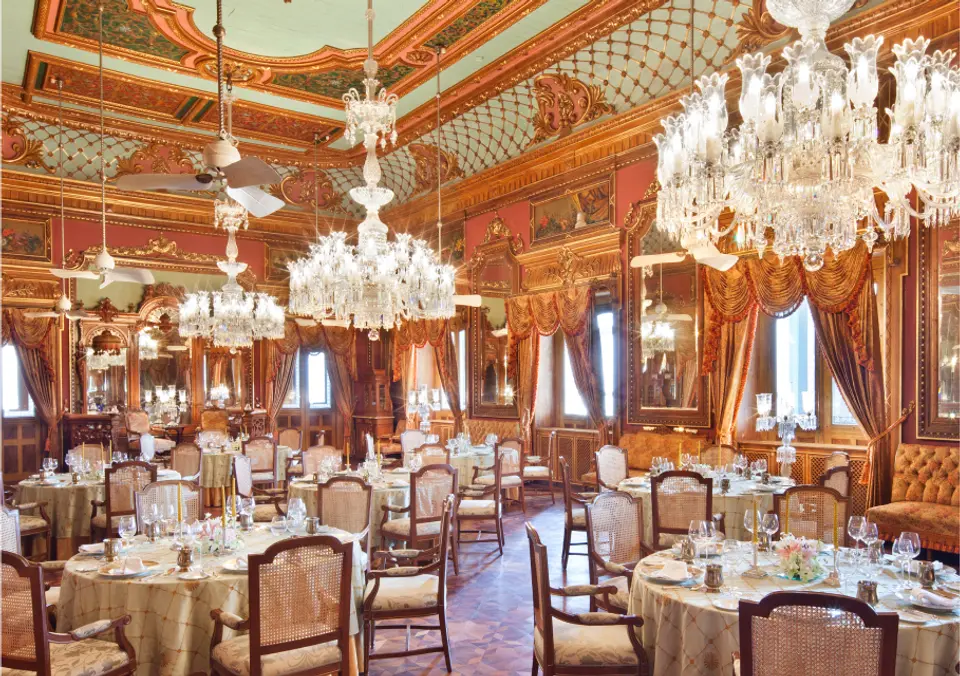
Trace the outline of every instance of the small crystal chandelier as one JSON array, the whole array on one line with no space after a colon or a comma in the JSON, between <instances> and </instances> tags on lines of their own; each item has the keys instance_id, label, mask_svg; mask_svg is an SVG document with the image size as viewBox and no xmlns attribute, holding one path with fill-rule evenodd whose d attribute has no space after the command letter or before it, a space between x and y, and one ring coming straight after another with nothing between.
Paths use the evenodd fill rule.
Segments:
<instances>
[{"instance_id":1,"label":"small crystal chandelier","mask_svg":"<svg viewBox=\"0 0 960 676\"><path fill-rule=\"evenodd\" d=\"M114 335L108 332L98 334L94 337L90 346L86 348L86 367L92 371L103 371L113 367L124 367L126 363L127 352Z\"/></svg>"},{"instance_id":2,"label":"small crystal chandelier","mask_svg":"<svg viewBox=\"0 0 960 676\"><path fill-rule=\"evenodd\" d=\"M729 131L724 89L728 75L715 73L699 78L698 91L682 98L683 113L663 120L665 131L654 138L659 153L657 225L678 238L687 250L713 242L737 229L740 239L763 255L768 244L766 228L773 230L772 250L780 257L799 255L808 271L821 268L828 248L835 253L854 247L858 234L871 251L880 231L887 237L907 237L912 216L932 226L946 224L960 209L960 72L952 63L954 51L926 53L930 41L921 37L893 47L896 64L890 69L896 80L896 104L886 112L892 123L888 142L878 143L876 98L878 93L877 57L883 37L856 38L844 47L851 64L828 52L824 40L829 24L849 10L854 0L767 0L767 10L781 24L799 29L802 39L782 50L787 67L775 76L766 72L772 58L759 52L736 60L743 78L739 104L743 124ZM731 225L721 230L717 218L727 208L736 213ZM888 199L882 215L875 206L874 189L882 190ZM909 202L911 190L917 191L921 208L917 212Z\"/></svg>"},{"instance_id":3,"label":"small crystal chandelier","mask_svg":"<svg viewBox=\"0 0 960 676\"><path fill-rule=\"evenodd\" d=\"M387 241L388 227L379 219L379 210L393 199L394 192L379 185L382 174L376 151L378 140L382 148L396 140L396 95L388 95L376 78L378 66L373 56L372 29L374 16L372 0L368 0L366 16L369 28L368 57L364 63L364 99L354 88L344 95L347 125L345 135L351 142L361 135L367 153L362 172L366 185L349 190L351 198L366 208L366 217L357 227L357 245L348 244L346 232L335 232L317 239L306 257L290 262L290 311L295 314L311 316L320 321L351 322L356 328L368 330L371 341L379 339L379 330L395 327L405 320L448 318L454 315L454 267L442 263L426 241L413 239L409 234L396 234L394 241ZM315 224L318 217L319 200L315 200Z\"/></svg>"},{"instance_id":4,"label":"small crystal chandelier","mask_svg":"<svg viewBox=\"0 0 960 676\"><path fill-rule=\"evenodd\" d=\"M235 236L238 229L248 227L247 211L229 197L222 201L215 201L215 227L226 229L228 236L226 251L227 261L218 261L217 266L228 276L228 280L219 291L211 292L204 291L188 294L180 305L180 336L185 337L201 337L211 339L214 346L234 349L253 346L253 340L282 338L284 334L285 311L270 294L245 292L235 279L247 268L247 264L237 261L238 251Z\"/></svg>"},{"instance_id":5,"label":"small crystal chandelier","mask_svg":"<svg viewBox=\"0 0 960 676\"><path fill-rule=\"evenodd\" d=\"M155 360L159 358L159 342L146 331L141 331L138 335L139 357L141 361L150 360Z\"/></svg>"},{"instance_id":6,"label":"small crystal chandelier","mask_svg":"<svg viewBox=\"0 0 960 676\"><path fill-rule=\"evenodd\" d=\"M661 302L657 307L657 314L655 318L644 319L641 324L641 342L642 354L652 358L657 353L667 353L675 351L675 330L672 324L666 319L667 307Z\"/></svg>"}]
</instances>

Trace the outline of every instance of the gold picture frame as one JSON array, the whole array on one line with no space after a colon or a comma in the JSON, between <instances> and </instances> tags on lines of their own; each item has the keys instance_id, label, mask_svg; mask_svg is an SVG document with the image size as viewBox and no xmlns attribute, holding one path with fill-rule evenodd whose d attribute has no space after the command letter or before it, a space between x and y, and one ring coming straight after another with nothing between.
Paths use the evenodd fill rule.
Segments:
<instances>
[{"instance_id":1,"label":"gold picture frame","mask_svg":"<svg viewBox=\"0 0 960 676\"><path fill-rule=\"evenodd\" d=\"M533 198L530 203L531 216L530 227L530 243L534 246L565 237L574 233L578 234L610 225L615 217L615 191L614 172L599 180L589 180ZM581 212L585 215L582 220L577 217Z\"/></svg>"},{"instance_id":2,"label":"gold picture frame","mask_svg":"<svg viewBox=\"0 0 960 676\"><path fill-rule=\"evenodd\" d=\"M42 219L17 216L3 218L0 227L2 234L0 238L0 250L4 259L25 260L52 264L51 219Z\"/></svg>"}]
</instances>

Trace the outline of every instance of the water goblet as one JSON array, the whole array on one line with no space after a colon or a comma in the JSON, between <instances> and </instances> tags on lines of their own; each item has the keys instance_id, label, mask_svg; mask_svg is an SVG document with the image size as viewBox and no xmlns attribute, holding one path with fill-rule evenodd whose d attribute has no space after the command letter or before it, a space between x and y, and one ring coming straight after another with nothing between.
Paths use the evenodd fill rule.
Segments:
<instances>
[{"instance_id":1,"label":"water goblet","mask_svg":"<svg viewBox=\"0 0 960 676\"><path fill-rule=\"evenodd\" d=\"M279 515L274 517L270 523L270 531L275 537L279 537L284 534L287 528L287 518Z\"/></svg>"},{"instance_id":2,"label":"water goblet","mask_svg":"<svg viewBox=\"0 0 960 676\"><path fill-rule=\"evenodd\" d=\"M704 558L708 558L713 550L713 546L717 536L716 523L711 520L703 520L699 522L698 532L699 542L699 548Z\"/></svg>"},{"instance_id":3,"label":"water goblet","mask_svg":"<svg viewBox=\"0 0 960 676\"><path fill-rule=\"evenodd\" d=\"M123 543L124 550L130 546L128 541L137 533L137 527L136 518L130 514L126 516L120 516L118 523L118 533Z\"/></svg>"},{"instance_id":4,"label":"water goblet","mask_svg":"<svg viewBox=\"0 0 960 676\"><path fill-rule=\"evenodd\" d=\"M913 542L908 538L904 538L902 534L893 542L892 551L899 568L901 578L899 588L904 590L909 588L907 577L906 567L907 563L913 559L914 553Z\"/></svg>"},{"instance_id":5,"label":"water goblet","mask_svg":"<svg viewBox=\"0 0 960 676\"><path fill-rule=\"evenodd\" d=\"M849 516L847 527L849 537L854 540L854 566L859 569L860 556L859 543L862 538L862 530L866 519L862 516Z\"/></svg>"},{"instance_id":6,"label":"water goblet","mask_svg":"<svg viewBox=\"0 0 960 676\"><path fill-rule=\"evenodd\" d=\"M908 560L904 564L911 567L910 561L918 558L921 552L921 546L919 534L915 532L904 531L900 535L900 539L909 541L912 547L912 553ZM908 588L912 588L913 584L908 575L906 576Z\"/></svg>"}]
</instances>

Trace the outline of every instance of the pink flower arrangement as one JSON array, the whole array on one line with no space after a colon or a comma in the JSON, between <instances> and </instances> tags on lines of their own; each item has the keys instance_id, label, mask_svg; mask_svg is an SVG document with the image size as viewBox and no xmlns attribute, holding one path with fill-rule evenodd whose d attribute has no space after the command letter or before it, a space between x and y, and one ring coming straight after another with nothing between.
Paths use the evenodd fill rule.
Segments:
<instances>
[{"instance_id":1,"label":"pink flower arrangement","mask_svg":"<svg viewBox=\"0 0 960 676\"><path fill-rule=\"evenodd\" d=\"M785 535L775 546L779 561L781 571L787 578L808 582L822 575L825 571L817 557L817 543L803 538L798 539L791 535Z\"/></svg>"}]
</instances>

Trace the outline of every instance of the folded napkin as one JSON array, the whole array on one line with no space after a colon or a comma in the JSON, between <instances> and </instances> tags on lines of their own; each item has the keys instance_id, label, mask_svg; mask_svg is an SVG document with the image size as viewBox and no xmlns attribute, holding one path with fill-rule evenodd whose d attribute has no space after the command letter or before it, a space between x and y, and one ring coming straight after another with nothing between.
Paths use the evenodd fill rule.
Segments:
<instances>
[{"instance_id":1,"label":"folded napkin","mask_svg":"<svg viewBox=\"0 0 960 676\"><path fill-rule=\"evenodd\" d=\"M236 557L236 564L237 568L242 569L247 569L249 564L248 559L248 555L244 554Z\"/></svg>"},{"instance_id":2,"label":"folded napkin","mask_svg":"<svg viewBox=\"0 0 960 676\"><path fill-rule=\"evenodd\" d=\"M123 569L123 573L139 573L145 570L142 560L138 557L129 557L124 560Z\"/></svg>"},{"instance_id":3,"label":"folded napkin","mask_svg":"<svg viewBox=\"0 0 960 676\"><path fill-rule=\"evenodd\" d=\"M667 563L675 560L674 557L660 553L654 553L642 559L639 563L644 566L661 566Z\"/></svg>"},{"instance_id":4,"label":"folded napkin","mask_svg":"<svg viewBox=\"0 0 960 676\"><path fill-rule=\"evenodd\" d=\"M79 545L79 551L83 553L90 554L102 554L104 551L104 545L103 541L98 543L88 544L83 544Z\"/></svg>"},{"instance_id":5,"label":"folded napkin","mask_svg":"<svg viewBox=\"0 0 960 676\"><path fill-rule=\"evenodd\" d=\"M665 563L659 572L653 574L652 577L665 580L676 581L688 580L691 576L685 562L673 560Z\"/></svg>"},{"instance_id":6,"label":"folded napkin","mask_svg":"<svg viewBox=\"0 0 960 676\"><path fill-rule=\"evenodd\" d=\"M955 610L960 609L960 598L948 598L924 589L915 588L910 590L909 595L910 601L918 605L946 610Z\"/></svg>"}]
</instances>

